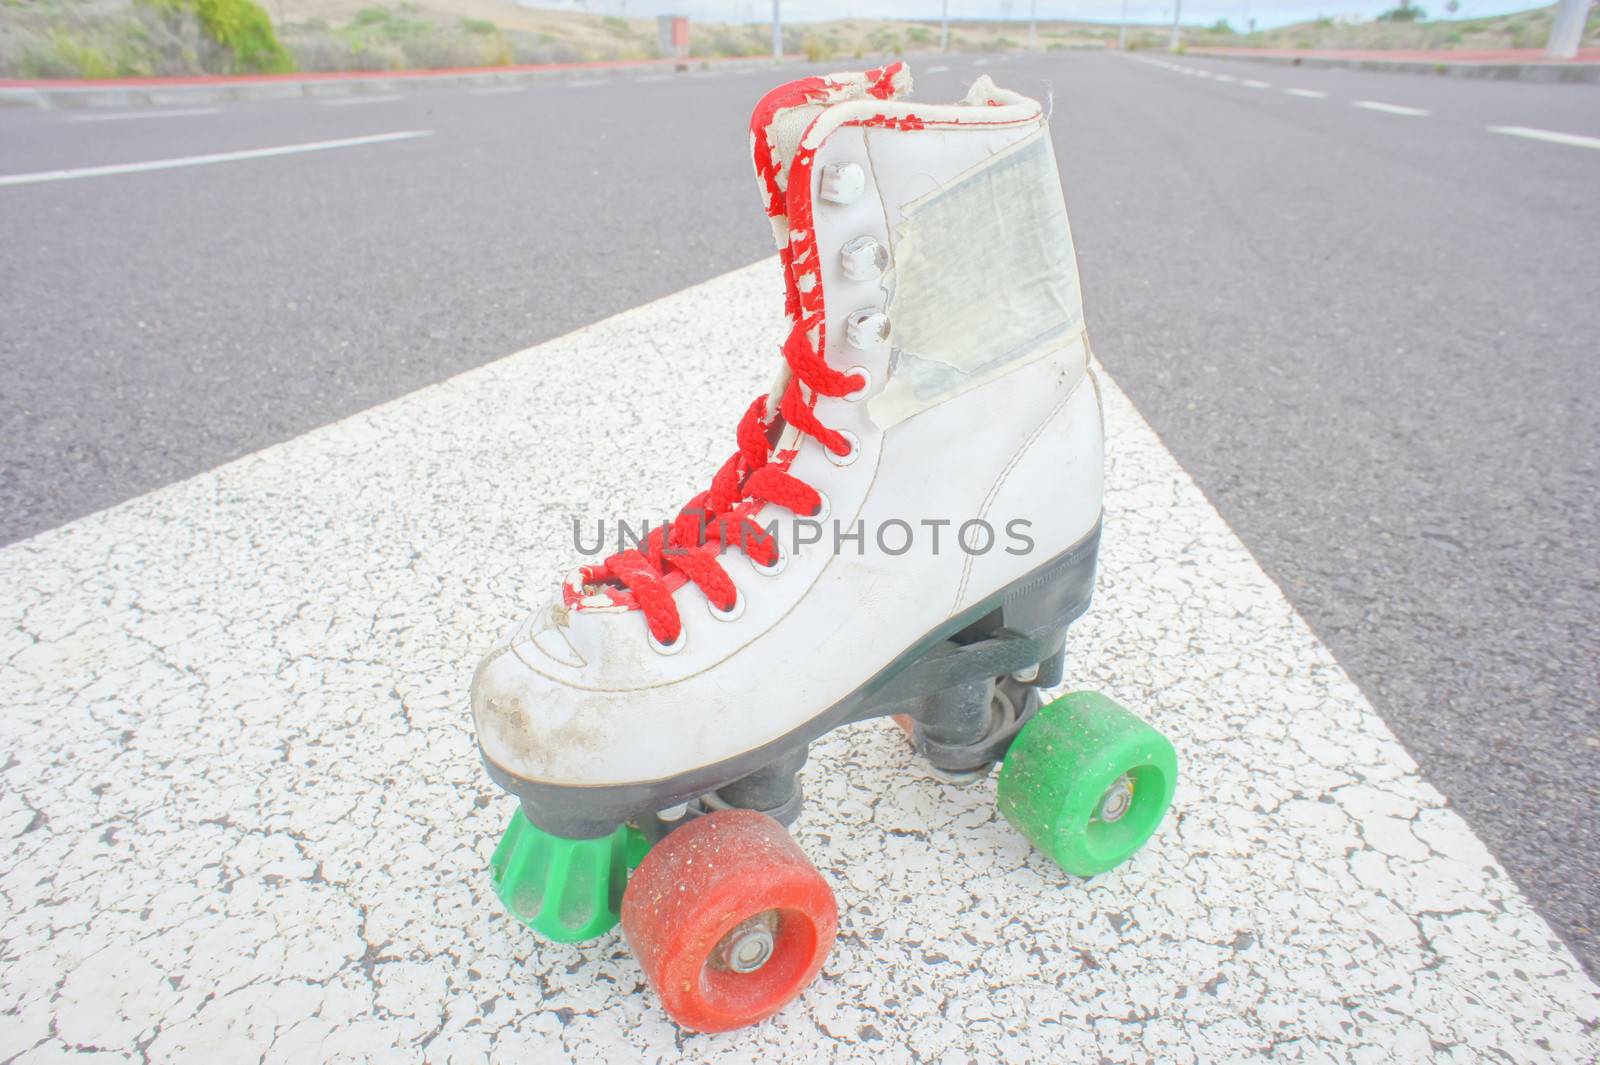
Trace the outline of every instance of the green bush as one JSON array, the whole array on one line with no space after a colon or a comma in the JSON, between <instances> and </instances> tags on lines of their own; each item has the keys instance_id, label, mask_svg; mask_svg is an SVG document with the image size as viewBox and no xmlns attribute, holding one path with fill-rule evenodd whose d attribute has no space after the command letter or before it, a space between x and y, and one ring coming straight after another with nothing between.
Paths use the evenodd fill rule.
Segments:
<instances>
[{"instance_id":1,"label":"green bush","mask_svg":"<svg viewBox=\"0 0 1600 1065\"><path fill-rule=\"evenodd\" d=\"M265 11L252 0L194 0L202 26L210 37L233 52L236 70L247 72L287 72L293 70L293 62L277 38L270 20Z\"/></svg>"},{"instance_id":2,"label":"green bush","mask_svg":"<svg viewBox=\"0 0 1600 1065\"><path fill-rule=\"evenodd\" d=\"M191 13L197 18L205 35L230 54L230 73L272 73L293 71L293 60L279 41L266 12L252 0L135 0L138 4L172 19Z\"/></svg>"},{"instance_id":3,"label":"green bush","mask_svg":"<svg viewBox=\"0 0 1600 1065\"><path fill-rule=\"evenodd\" d=\"M462 17L459 21L459 25L462 30L470 34L483 36L499 34L498 26L491 20Z\"/></svg>"},{"instance_id":4,"label":"green bush","mask_svg":"<svg viewBox=\"0 0 1600 1065\"><path fill-rule=\"evenodd\" d=\"M1378 15L1376 21L1394 23L1423 21L1426 17L1425 12L1420 8L1402 0L1401 4Z\"/></svg>"}]
</instances>

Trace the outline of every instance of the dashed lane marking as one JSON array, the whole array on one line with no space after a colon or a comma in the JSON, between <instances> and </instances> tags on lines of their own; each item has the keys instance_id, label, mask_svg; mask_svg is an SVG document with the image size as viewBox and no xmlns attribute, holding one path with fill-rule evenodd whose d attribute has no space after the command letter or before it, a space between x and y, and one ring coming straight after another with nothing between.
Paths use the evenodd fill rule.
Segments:
<instances>
[{"instance_id":1,"label":"dashed lane marking","mask_svg":"<svg viewBox=\"0 0 1600 1065\"><path fill-rule=\"evenodd\" d=\"M1559 132L1524 126L1487 126L1487 132L1588 149L1600 150L1600 138Z\"/></svg>"},{"instance_id":2,"label":"dashed lane marking","mask_svg":"<svg viewBox=\"0 0 1600 1065\"><path fill-rule=\"evenodd\" d=\"M1289 88L1284 90L1284 94L1309 99L1326 99L1328 94L1322 91L1298 88Z\"/></svg>"},{"instance_id":3,"label":"dashed lane marking","mask_svg":"<svg viewBox=\"0 0 1600 1065\"><path fill-rule=\"evenodd\" d=\"M171 158L134 163L108 165L6 175L0 175L0 186L14 186L156 171L325 151L413 139L431 135L432 130L412 130L356 137L229 152Z\"/></svg>"},{"instance_id":4,"label":"dashed lane marking","mask_svg":"<svg viewBox=\"0 0 1600 1065\"><path fill-rule=\"evenodd\" d=\"M403 98L401 94L382 94L380 95L343 97L321 101L324 107L334 107L355 106L386 103L397 101Z\"/></svg>"},{"instance_id":5,"label":"dashed lane marking","mask_svg":"<svg viewBox=\"0 0 1600 1065\"><path fill-rule=\"evenodd\" d=\"M1253 79L1247 79L1240 82L1242 86L1254 89L1260 89L1271 88L1270 83L1264 81Z\"/></svg>"},{"instance_id":6,"label":"dashed lane marking","mask_svg":"<svg viewBox=\"0 0 1600 1065\"><path fill-rule=\"evenodd\" d=\"M1425 117L1431 114L1430 110L1406 106L1367 100L1354 100L1351 106L1372 111L1400 116L1413 117Z\"/></svg>"},{"instance_id":7,"label":"dashed lane marking","mask_svg":"<svg viewBox=\"0 0 1600 1065\"><path fill-rule=\"evenodd\" d=\"M68 120L74 122L98 122L174 118L210 115L220 113L220 108L209 107L207 108L178 108L169 110L75 115Z\"/></svg>"}]
</instances>

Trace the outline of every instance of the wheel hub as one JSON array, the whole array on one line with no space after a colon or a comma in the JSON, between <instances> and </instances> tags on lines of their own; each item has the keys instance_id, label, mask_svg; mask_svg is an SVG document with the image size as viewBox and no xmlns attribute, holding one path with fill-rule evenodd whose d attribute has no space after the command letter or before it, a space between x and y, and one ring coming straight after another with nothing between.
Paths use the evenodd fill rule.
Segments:
<instances>
[{"instance_id":1,"label":"wheel hub","mask_svg":"<svg viewBox=\"0 0 1600 1065\"><path fill-rule=\"evenodd\" d=\"M1122 774L1103 795L1096 814L1097 819L1106 823L1116 822L1126 815L1132 804L1133 794L1133 787L1131 779L1127 774Z\"/></svg>"},{"instance_id":2,"label":"wheel hub","mask_svg":"<svg viewBox=\"0 0 1600 1065\"><path fill-rule=\"evenodd\" d=\"M757 971L765 965L774 952L778 919L777 911L768 910L748 918L731 930L719 941L711 956L711 964L735 973L749 973Z\"/></svg>"}]
</instances>

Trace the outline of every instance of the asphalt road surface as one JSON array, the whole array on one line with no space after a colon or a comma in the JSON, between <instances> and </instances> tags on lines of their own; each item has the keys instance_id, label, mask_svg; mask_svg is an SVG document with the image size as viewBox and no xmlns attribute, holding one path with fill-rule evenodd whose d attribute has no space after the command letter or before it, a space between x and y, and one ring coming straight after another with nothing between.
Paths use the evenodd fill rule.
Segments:
<instances>
[{"instance_id":1,"label":"asphalt road surface","mask_svg":"<svg viewBox=\"0 0 1600 1065\"><path fill-rule=\"evenodd\" d=\"M1505 83L1286 68L1220 60L1067 53L1025 58L954 57L917 64L922 98L953 97L981 70L1026 93L1051 95L1096 351L1154 428L1407 745L1594 974L1600 854L1600 681L1599 418L1600 86ZM758 71L582 76L506 91L445 90L338 102L292 99L148 112L5 112L0 123L0 543L17 540L772 253L748 165L745 120L775 73ZM94 176L79 169L311 145L317 149ZM595 403L627 381L595 380Z\"/></svg>"}]
</instances>

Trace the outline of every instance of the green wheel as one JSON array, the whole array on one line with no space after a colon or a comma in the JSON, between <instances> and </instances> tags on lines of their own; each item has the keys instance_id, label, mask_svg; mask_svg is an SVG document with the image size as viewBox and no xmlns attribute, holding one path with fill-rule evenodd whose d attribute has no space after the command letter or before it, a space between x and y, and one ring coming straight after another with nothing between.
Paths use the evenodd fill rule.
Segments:
<instances>
[{"instance_id":1,"label":"green wheel","mask_svg":"<svg viewBox=\"0 0 1600 1065\"><path fill-rule=\"evenodd\" d=\"M1087 877L1109 870L1131 856L1152 835L1170 805L1177 777L1177 759L1171 743L1156 730L1100 693L1077 691L1042 707L1021 731L1005 757L998 782L998 806L1006 818L1067 873Z\"/></svg>"},{"instance_id":2,"label":"green wheel","mask_svg":"<svg viewBox=\"0 0 1600 1065\"><path fill-rule=\"evenodd\" d=\"M491 871L497 894L515 918L547 939L559 942L577 942L601 936L618 923L621 899L630 870L638 865L649 848L643 835L627 824L605 837L575 840L554 836L531 824L519 807L491 858Z\"/></svg>"}]
</instances>

